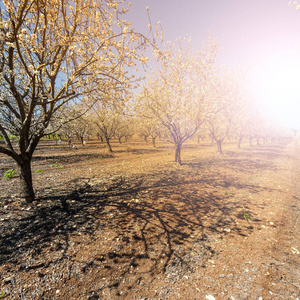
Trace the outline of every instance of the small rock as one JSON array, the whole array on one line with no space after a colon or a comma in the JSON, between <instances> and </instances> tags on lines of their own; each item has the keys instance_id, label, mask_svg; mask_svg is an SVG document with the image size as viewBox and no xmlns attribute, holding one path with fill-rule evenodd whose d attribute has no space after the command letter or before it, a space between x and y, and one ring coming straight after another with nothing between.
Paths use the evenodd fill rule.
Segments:
<instances>
[{"instance_id":1,"label":"small rock","mask_svg":"<svg viewBox=\"0 0 300 300\"><path fill-rule=\"evenodd\" d=\"M4 278L3 282L6 284L11 283L13 281L13 277L6 277L8 278Z\"/></svg>"},{"instance_id":2,"label":"small rock","mask_svg":"<svg viewBox=\"0 0 300 300\"><path fill-rule=\"evenodd\" d=\"M211 295L206 295L206 299L209 300L215 300L215 297Z\"/></svg>"},{"instance_id":3,"label":"small rock","mask_svg":"<svg viewBox=\"0 0 300 300\"><path fill-rule=\"evenodd\" d=\"M23 289L26 289L31 287L31 284L25 284L23 287Z\"/></svg>"}]
</instances>

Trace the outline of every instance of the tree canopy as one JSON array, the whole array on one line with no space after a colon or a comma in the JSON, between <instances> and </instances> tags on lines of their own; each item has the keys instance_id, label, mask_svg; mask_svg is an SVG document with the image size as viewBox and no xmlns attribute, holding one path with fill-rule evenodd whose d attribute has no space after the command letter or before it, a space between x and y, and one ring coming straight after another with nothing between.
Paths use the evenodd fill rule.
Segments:
<instances>
[{"instance_id":1,"label":"tree canopy","mask_svg":"<svg viewBox=\"0 0 300 300\"><path fill-rule=\"evenodd\" d=\"M60 116L61 108L70 103L85 102L89 108L93 103L88 96L96 91L105 94L113 89L115 93L123 93L129 88L135 79L128 69L139 63L145 64L147 60L143 53L146 46L154 41L134 31L130 23L124 19L131 4L124 1L98 0L93 1L85 0L18 0L5 0L0 16L0 133L4 138L5 146L0 146L0 152L4 153L15 159L21 168L26 164L28 170L33 153L41 137L48 133L47 128L52 120L51 130L57 130L61 125L61 121L67 121ZM27 186L27 197L31 202L33 198L33 189ZM17 146L10 141L10 134L17 136L19 140ZM31 185L31 179L25 185Z\"/></svg>"}]
</instances>

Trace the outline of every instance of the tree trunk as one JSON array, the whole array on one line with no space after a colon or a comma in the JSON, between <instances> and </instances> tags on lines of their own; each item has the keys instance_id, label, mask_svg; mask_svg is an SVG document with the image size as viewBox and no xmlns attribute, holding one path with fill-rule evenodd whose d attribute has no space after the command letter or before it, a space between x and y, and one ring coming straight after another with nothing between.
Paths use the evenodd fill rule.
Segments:
<instances>
[{"instance_id":1,"label":"tree trunk","mask_svg":"<svg viewBox=\"0 0 300 300\"><path fill-rule=\"evenodd\" d=\"M35 197L33 187L32 181L31 164L31 159L28 158L24 160L23 159L22 163L18 163L19 168L20 172L20 197L25 199L26 203L31 203L33 202Z\"/></svg>"},{"instance_id":2,"label":"tree trunk","mask_svg":"<svg viewBox=\"0 0 300 300\"><path fill-rule=\"evenodd\" d=\"M147 137L144 137L145 142L148 143Z\"/></svg>"},{"instance_id":3,"label":"tree trunk","mask_svg":"<svg viewBox=\"0 0 300 300\"><path fill-rule=\"evenodd\" d=\"M238 148L241 149L241 143L243 139L243 137L240 137L238 140Z\"/></svg>"},{"instance_id":4,"label":"tree trunk","mask_svg":"<svg viewBox=\"0 0 300 300\"><path fill-rule=\"evenodd\" d=\"M156 147L155 140L157 138L152 138L152 142L154 149Z\"/></svg>"},{"instance_id":5,"label":"tree trunk","mask_svg":"<svg viewBox=\"0 0 300 300\"><path fill-rule=\"evenodd\" d=\"M68 138L68 145L70 149L72 145L72 143L71 138Z\"/></svg>"},{"instance_id":6,"label":"tree trunk","mask_svg":"<svg viewBox=\"0 0 300 300\"><path fill-rule=\"evenodd\" d=\"M123 137L119 137L119 139L118 139L120 144L122 144L121 138Z\"/></svg>"},{"instance_id":7,"label":"tree trunk","mask_svg":"<svg viewBox=\"0 0 300 300\"><path fill-rule=\"evenodd\" d=\"M222 153L222 142L220 141L217 142L218 151L221 155Z\"/></svg>"},{"instance_id":8,"label":"tree trunk","mask_svg":"<svg viewBox=\"0 0 300 300\"><path fill-rule=\"evenodd\" d=\"M179 163L180 166L181 164L181 144L177 144L176 146L175 157L175 162Z\"/></svg>"},{"instance_id":9,"label":"tree trunk","mask_svg":"<svg viewBox=\"0 0 300 300\"><path fill-rule=\"evenodd\" d=\"M80 140L81 143L84 147L84 137L82 136L81 135Z\"/></svg>"},{"instance_id":10,"label":"tree trunk","mask_svg":"<svg viewBox=\"0 0 300 300\"><path fill-rule=\"evenodd\" d=\"M113 151L110 144L110 139L107 137L105 137L106 142L109 150L109 152L113 152Z\"/></svg>"}]
</instances>

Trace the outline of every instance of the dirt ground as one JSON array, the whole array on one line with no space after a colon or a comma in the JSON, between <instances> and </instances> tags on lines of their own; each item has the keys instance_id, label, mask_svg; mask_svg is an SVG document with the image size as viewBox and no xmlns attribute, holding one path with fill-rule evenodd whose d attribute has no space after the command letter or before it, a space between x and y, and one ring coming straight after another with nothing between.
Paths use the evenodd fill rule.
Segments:
<instances>
[{"instance_id":1,"label":"dirt ground","mask_svg":"<svg viewBox=\"0 0 300 300\"><path fill-rule=\"evenodd\" d=\"M88 141L85 148L79 145L77 150L70 150L65 143L59 144L45 139L37 149L33 163L33 179L38 201L33 206L21 206L17 191L19 178L3 179L3 173L16 165L10 159L0 155L0 235L0 299L7 299L185 299L234 300L257 299L300 299L300 184L300 139L250 147L246 143L240 151L234 144L226 144L223 155L216 154L216 147L208 143L186 145L182 152L183 166L174 165L174 152L170 146L159 142L156 149L142 142L134 141L122 144L113 143L114 152L109 155L103 144L95 140ZM67 201L68 209L62 209L61 200Z\"/></svg>"}]
</instances>

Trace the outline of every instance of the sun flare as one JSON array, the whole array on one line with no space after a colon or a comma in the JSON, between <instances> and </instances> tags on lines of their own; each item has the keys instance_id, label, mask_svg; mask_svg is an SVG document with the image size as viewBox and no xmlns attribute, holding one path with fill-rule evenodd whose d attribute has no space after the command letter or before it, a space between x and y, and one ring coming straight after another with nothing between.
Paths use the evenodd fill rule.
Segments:
<instances>
[{"instance_id":1,"label":"sun flare","mask_svg":"<svg viewBox=\"0 0 300 300\"><path fill-rule=\"evenodd\" d=\"M257 95L262 108L267 115L272 119L283 125L290 127L299 128L300 124L300 63L280 63L276 61L260 69L259 74L256 80L255 92Z\"/></svg>"}]
</instances>

